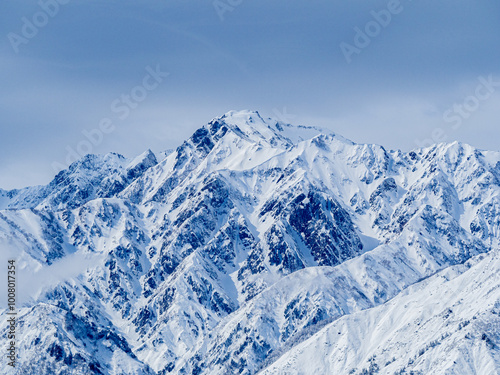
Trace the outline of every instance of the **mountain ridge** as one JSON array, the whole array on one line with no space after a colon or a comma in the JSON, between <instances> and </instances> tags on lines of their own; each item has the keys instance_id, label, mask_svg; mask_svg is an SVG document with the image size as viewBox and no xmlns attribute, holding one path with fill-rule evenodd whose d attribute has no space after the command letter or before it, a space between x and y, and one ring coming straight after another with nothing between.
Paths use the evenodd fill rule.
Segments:
<instances>
[{"instance_id":1,"label":"mountain ridge","mask_svg":"<svg viewBox=\"0 0 500 375\"><path fill-rule=\"evenodd\" d=\"M311 373L319 371L291 361L304 345L340 322L377 311L394 316L389 306L414 287L416 301L423 301L420 291L429 279L480 259L495 259L500 239L500 154L459 143L441 144L404 153L374 145L358 144L319 128L284 124L250 111L232 111L207 123L161 161L150 150L131 160L112 153L102 156L86 156L58 174L48 186L0 193L0 245L16 249L20 272L48 269L70 254L103 257L101 264L84 265L58 284L42 288L30 302L21 308L20 374L30 373L35 362L51 373L178 374L274 373ZM385 371L431 371L473 374L476 361L483 370L499 366L497 330L487 335L492 345L480 347L481 335L459 345L480 350L482 360L470 358L471 371L441 366L439 355L428 356L440 345L430 346L421 361L409 350L399 359L376 360L383 355L375 347L362 358L353 356L336 370L340 374ZM476 295L488 295L489 301L500 300L499 284L488 282L489 294L479 288ZM58 336L54 340L36 328L39 319ZM438 339L427 336L421 343L423 348ZM480 310L483 315L497 310L489 305ZM499 323L494 312L491 321Z\"/></svg>"}]
</instances>

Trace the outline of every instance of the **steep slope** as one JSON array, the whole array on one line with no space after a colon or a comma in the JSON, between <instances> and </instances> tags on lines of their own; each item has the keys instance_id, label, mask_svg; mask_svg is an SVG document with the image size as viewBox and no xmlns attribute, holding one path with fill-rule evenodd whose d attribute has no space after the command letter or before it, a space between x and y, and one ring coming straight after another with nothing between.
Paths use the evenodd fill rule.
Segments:
<instances>
[{"instance_id":1,"label":"steep slope","mask_svg":"<svg viewBox=\"0 0 500 375\"><path fill-rule=\"evenodd\" d=\"M303 374L326 373L347 374L431 374L498 374L500 367L500 357L498 351L500 343L500 279L497 274L500 264L500 253L496 249L487 255L474 258L462 265L446 269L429 278L410 287L393 299L379 306L341 318L323 328L313 336L282 355L276 362L258 374Z\"/></svg>"}]
</instances>

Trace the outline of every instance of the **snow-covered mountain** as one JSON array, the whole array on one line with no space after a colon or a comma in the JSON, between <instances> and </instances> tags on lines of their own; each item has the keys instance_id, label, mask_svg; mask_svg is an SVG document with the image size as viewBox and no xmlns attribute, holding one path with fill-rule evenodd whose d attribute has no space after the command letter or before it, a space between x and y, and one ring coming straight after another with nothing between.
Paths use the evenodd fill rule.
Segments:
<instances>
[{"instance_id":1,"label":"snow-covered mountain","mask_svg":"<svg viewBox=\"0 0 500 375\"><path fill-rule=\"evenodd\" d=\"M374 145L356 144L332 132L305 126L294 126L261 117L256 111L230 112L209 122L161 161L150 150L132 160L116 154L88 155L57 175L49 185L0 192L0 247L18 263L18 361L15 374L482 374L500 374L500 154L457 143L438 145L405 153ZM2 326L7 327L6 309L0 312ZM5 329L1 340L7 342Z\"/></svg>"}]
</instances>

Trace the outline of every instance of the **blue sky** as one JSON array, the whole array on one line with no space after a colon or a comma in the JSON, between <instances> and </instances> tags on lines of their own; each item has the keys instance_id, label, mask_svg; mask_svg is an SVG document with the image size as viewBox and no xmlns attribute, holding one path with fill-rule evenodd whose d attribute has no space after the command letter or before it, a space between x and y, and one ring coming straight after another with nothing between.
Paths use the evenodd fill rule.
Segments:
<instances>
[{"instance_id":1,"label":"blue sky","mask_svg":"<svg viewBox=\"0 0 500 375\"><path fill-rule=\"evenodd\" d=\"M0 187L5 189L48 183L55 173L54 164L64 165L70 151L87 139L82 132L95 135L92 153L119 152L131 158L149 148L156 152L175 147L201 125L232 109L256 109L264 116L281 117L293 123L324 126L357 142L381 144L388 148L408 150L435 141L462 141L484 149L499 150L500 123L500 3L496 1L396 1L342 1L180 0L166 1L60 0L56 9L53 0L32 1L4 0L0 6ZM113 130L98 138L94 132L104 119L111 119ZM152 69L163 72L159 80L148 77L148 91L142 85ZM127 113L117 110L131 94L140 101L132 99Z\"/></svg>"}]
</instances>

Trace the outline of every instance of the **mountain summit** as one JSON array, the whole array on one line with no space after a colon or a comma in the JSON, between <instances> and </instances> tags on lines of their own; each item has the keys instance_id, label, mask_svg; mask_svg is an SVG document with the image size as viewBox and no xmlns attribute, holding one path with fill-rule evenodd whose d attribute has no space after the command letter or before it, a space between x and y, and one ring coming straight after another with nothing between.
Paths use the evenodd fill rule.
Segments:
<instances>
[{"instance_id":1,"label":"mountain summit","mask_svg":"<svg viewBox=\"0 0 500 375\"><path fill-rule=\"evenodd\" d=\"M500 251L500 154L457 143L437 145L409 152L389 151L378 145L357 144L321 128L292 125L261 117L256 111L229 112L209 122L160 161L150 150L131 160L115 153L86 156L58 174L49 185L0 192L0 246L17 259L19 283L18 352L17 374L426 374L498 374L500 367ZM0 311L5 327L7 319L6 309Z\"/></svg>"}]
</instances>

